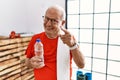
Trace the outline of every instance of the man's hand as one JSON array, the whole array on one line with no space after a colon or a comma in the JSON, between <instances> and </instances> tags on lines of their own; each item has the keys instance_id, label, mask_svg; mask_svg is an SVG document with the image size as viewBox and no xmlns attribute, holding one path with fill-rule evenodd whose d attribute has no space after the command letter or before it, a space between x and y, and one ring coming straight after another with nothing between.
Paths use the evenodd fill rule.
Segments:
<instances>
[{"instance_id":1,"label":"man's hand","mask_svg":"<svg viewBox=\"0 0 120 80\"><path fill-rule=\"evenodd\" d=\"M42 58L39 57L39 56L35 56L30 59L30 63L33 68L42 68L43 66L43 62Z\"/></svg>"},{"instance_id":2,"label":"man's hand","mask_svg":"<svg viewBox=\"0 0 120 80\"><path fill-rule=\"evenodd\" d=\"M74 36L71 34L69 34L71 33L64 28L62 28L60 29L64 32L63 36L61 33L60 36L61 40L62 38L63 43L68 45L70 47L74 46L75 42L76 42Z\"/></svg>"}]
</instances>

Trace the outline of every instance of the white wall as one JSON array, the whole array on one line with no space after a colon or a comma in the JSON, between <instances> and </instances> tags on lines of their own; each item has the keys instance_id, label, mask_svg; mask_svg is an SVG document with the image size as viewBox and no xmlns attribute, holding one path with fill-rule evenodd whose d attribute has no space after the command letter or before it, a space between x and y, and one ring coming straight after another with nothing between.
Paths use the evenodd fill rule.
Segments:
<instances>
[{"instance_id":1,"label":"white wall","mask_svg":"<svg viewBox=\"0 0 120 80\"><path fill-rule=\"evenodd\" d=\"M27 8L28 12L28 23L29 21L28 27L29 31L32 31L36 33L43 31L43 23L42 25L43 21L42 16L43 16L45 11L48 6L58 4L64 7L65 7L65 0L28 0L28 10Z\"/></svg>"},{"instance_id":2,"label":"white wall","mask_svg":"<svg viewBox=\"0 0 120 80\"><path fill-rule=\"evenodd\" d=\"M27 14L26 9L26 0L0 0L0 35L6 35L12 30L14 30L18 32L24 31L23 32L27 30L26 27L27 29L26 25L27 27L27 20L25 19L27 19L26 15L27 17L26 12Z\"/></svg>"},{"instance_id":3,"label":"white wall","mask_svg":"<svg viewBox=\"0 0 120 80\"><path fill-rule=\"evenodd\" d=\"M43 31L42 17L44 14L44 12L48 6L56 4L58 4L64 7L65 7L65 0L49 0L49 3L48 0L0 0L0 35L7 35L7 37L12 30L13 30L17 32L17 33L22 32L29 32L38 33L42 31Z\"/></svg>"}]
</instances>

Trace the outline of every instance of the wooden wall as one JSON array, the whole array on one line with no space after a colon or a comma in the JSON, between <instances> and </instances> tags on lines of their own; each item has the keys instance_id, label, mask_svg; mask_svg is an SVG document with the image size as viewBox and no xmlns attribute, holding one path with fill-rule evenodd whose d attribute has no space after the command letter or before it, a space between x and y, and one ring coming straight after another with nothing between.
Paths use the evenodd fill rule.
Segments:
<instances>
[{"instance_id":1,"label":"wooden wall","mask_svg":"<svg viewBox=\"0 0 120 80\"><path fill-rule=\"evenodd\" d=\"M30 36L26 37L12 39L0 38L0 80L34 80L33 70L32 69L28 69L25 65L25 51L29 42L31 38Z\"/></svg>"}]
</instances>

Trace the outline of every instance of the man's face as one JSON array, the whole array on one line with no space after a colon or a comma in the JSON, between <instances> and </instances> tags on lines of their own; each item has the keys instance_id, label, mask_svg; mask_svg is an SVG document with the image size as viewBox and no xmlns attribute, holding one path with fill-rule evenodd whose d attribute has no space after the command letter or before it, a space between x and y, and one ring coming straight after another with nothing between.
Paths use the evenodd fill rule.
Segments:
<instances>
[{"instance_id":1,"label":"man's face","mask_svg":"<svg viewBox=\"0 0 120 80\"><path fill-rule=\"evenodd\" d=\"M47 34L54 34L55 35L56 34L57 36L60 30L60 27L64 25L63 24L61 17L61 14L55 10L48 10L45 15L44 18L44 29Z\"/></svg>"}]
</instances>

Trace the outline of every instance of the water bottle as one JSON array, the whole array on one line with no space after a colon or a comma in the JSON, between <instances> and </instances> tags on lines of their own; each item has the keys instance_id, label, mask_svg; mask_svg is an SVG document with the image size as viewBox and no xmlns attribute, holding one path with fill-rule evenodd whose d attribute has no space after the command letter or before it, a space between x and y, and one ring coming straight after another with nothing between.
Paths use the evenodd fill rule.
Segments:
<instances>
[{"instance_id":1,"label":"water bottle","mask_svg":"<svg viewBox=\"0 0 120 80\"><path fill-rule=\"evenodd\" d=\"M35 45L34 46L35 56L38 56L41 60L40 65L42 68L45 64L44 63L44 55L43 57L44 54L43 45L40 39L36 39Z\"/></svg>"}]
</instances>

